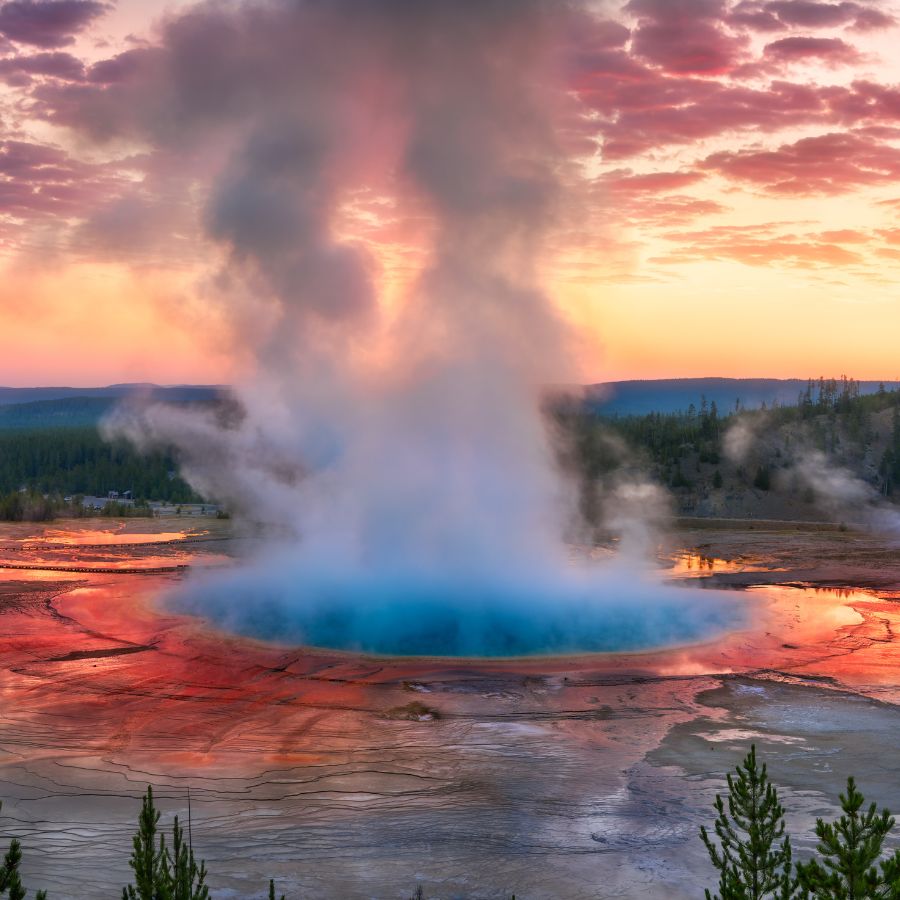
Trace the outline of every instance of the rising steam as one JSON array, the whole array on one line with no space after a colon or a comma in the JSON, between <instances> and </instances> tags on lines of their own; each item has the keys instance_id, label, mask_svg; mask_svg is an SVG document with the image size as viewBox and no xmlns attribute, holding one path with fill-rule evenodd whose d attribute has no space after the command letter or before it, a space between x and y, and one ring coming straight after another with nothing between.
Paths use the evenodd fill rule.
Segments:
<instances>
[{"instance_id":1,"label":"rising steam","mask_svg":"<svg viewBox=\"0 0 900 900\"><path fill-rule=\"evenodd\" d=\"M799 485L809 491L816 507L831 521L838 521L895 539L900 536L900 513L883 498L875 487L831 459L822 451L811 447L801 440L795 443L786 466L777 476L779 483ZM726 455L734 464L743 465L763 450L764 457L770 455L777 438L765 433L771 419L764 413L755 413L750 417L740 417L728 429L723 442Z\"/></svg>"},{"instance_id":2,"label":"rising steam","mask_svg":"<svg viewBox=\"0 0 900 900\"><path fill-rule=\"evenodd\" d=\"M894 508L886 504L874 488L845 468L830 462L824 453L815 449L805 454L795 465L793 470L803 484L812 491L817 505L833 519L868 529L876 533L896 538L900 536L900 513Z\"/></svg>"},{"instance_id":3,"label":"rising steam","mask_svg":"<svg viewBox=\"0 0 900 900\"><path fill-rule=\"evenodd\" d=\"M132 89L108 96L102 123L186 161L205 153L203 222L207 237L224 251L223 266L208 287L226 308L242 350L255 358L255 375L236 389L242 413L228 420L155 406L114 416L107 428L144 445L173 442L181 451L184 474L197 489L288 535L277 547L235 572L188 586L180 602L233 627L283 639L390 652L474 654L613 649L688 639L726 625L735 611L709 592L694 596L626 575L570 565L563 539L574 507L540 410L544 385L573 382L571 334L541 284L547 241L579 180L579 170L561 141L556 119L571 101L558 54L588 13L572 4L534 0L378 0L278 0L238 6L202 5L168 24L157 52ZM403 232L414 248L417 273L387 300L390 277L360 222L378 233ZM640 533L634 510L650 498L639 490L622 488L626 533ZM170 106L140 111L148 80Z\"/></svg>"}]
</instances>

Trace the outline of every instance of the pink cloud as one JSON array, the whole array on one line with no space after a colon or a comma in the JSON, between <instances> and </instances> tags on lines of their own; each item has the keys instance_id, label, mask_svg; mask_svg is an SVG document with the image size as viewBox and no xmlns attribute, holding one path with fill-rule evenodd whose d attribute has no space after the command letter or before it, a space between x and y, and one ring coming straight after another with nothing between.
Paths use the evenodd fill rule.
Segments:
<instances>
[{"instance_id":1,"label":"pink cloud","mask_svg":"<svg viewBox=\"0 0 900 900\"><path fill-rule=\"evenodd\" d=\"M761 32L783 31L784 25L773 12L767 10L764 3L745 0L736 5L728 16L728 23L734 26L742 27Z\"/></svg>"},{"instance_id":2,"label":"pink cloud","mask_svg":"<svg viewBox=\"0 0 900 900\"><path fill-rule=\"evenodd\" d=\"M56 51L36 54L28 56L17 56L0 59L0 78L18 84L27 84L33 76L58 78L67 81L81 81L84 77L84 65L80 60L68 53Z\"/></svg>"},{"instance_id":3,"label":"pink cloud","mask_svg":"<svg viewBox=\"0 0 900 900\"><path fill-rule=\"evenodd\" d=\"M635 33L632 43L632 51L637 55L669 72L681 74L715 75L726 73L735 67L744 48L744 42L722 31L714 25L700 22L692 24L671 23L642 25Z\"/></svg>"},{"instance_id":4,"label":"pink cloud","mask_svg":"<svg viewBox=\"0 0 900 900\"><path fill-rule=\"evenodd\" d=\"M897 20L892 16L876 9L863 9L858 14L855 23L850 27L854 30L862 32L890 28L897 25Z\"/></svg>"},{"instance_id":5,"label":"pink cloud","mask_svg":"<svg viewBox=\"0 0 900 900\"><path fill-rule=\"evenodd\" d=\"M139 77L148 59L158 54L158 51L151 48L135 48L123 52L115 56L98 62L91 66L88 75L88 80L94 83L101 84L121 83Z\"/></svg>"},{"instance_id":6,"label":"pink cloud","mask_svg":"<svg viewBox=\"0 0 900 900\"><path fill-rule=\"evenodd\" d=\"M638 26L633 34L631 47L632 53L670 73L703 75L707 76L725 73L734 68L744 56L747 40L728 31L722 26L725 9L721 0L631 0L624 9L638 17Z\"/></svg>"},{"instance_id":7,"label":"pink cloud","mask_svg":"<svg viewBox=\"0 0 900 900\"><path fill-rule=\"evenodd\" d=\"M768 69L743 61L744 44L733 37L728 26L735 14L803 17L806 7L741 2L730 12L720 0L631 0L625 10L637 19L631 50L626 49L630 29L609 19L581 18L581 26L565 36L567 61L572 87L586 109L597 114L591 121L574 111L559 127L564 145L568 151L591 154L599 140L605 160L620 160L651 151L744 130L767 132L814 123L837 127L887 125L900 118L900 92L889 86L860 81L851 87L773 80L763 87L750 86L713 74L725 68L738 76L754 65L759 76L789 61L809 59L850 62L856 49L838 37L791 36L768 44ZM168 84L158 73L165 66L166 50L142 46L94 64L87 73L88 84L42 84L33 89L34 112L63 125L69 125L98 138L127 132L140 118L192 130L191 118L180 120L184 96L167 96ZM209 104L210 110L254 102L252 83L241 81L241 69L251 61L223 57L216 47L222 43L197 26L204 18L191 15L182 18L169 38L185 49L186 57L206 60L187 81L188 89L221 98ZM828 3L827 15L850 23L864 6ZM694 37L706 35L705 28L714 30L708 37L694 53ZM252 71L274 64L261 59L252 63Z\"/></svg>"},{"instance_id":8,"label":"pink cloud","mask_svg":"<svg viewBox=\"0 0 900 900\"><path fill-rule=\"evenodd\" d=\"M622 167L597 180L594 201L609 216L650 228L681 227L701 217L724 213L727 206L706 195L717 182L705 185L704 198L690 196L693 187L713 174L775 195L836 194L900 178L899 152L887 143L900 135L900 88L873 80L833 85L798 74L795 80L771 77L793 63L857 65L862 58L848 31L889 26L894 19L866 3L798 0L629 0L622 21L584 16L562 35L565 69L581 105L561 116L556 136L564 152L591 155L600 144L604 165ZM172 19L162 30L161 46L138 46L82 69L68 54L40 54L0 61L0 75L22 80L31 112L95 139L137 137L151 148L139 171L145 179L154 168L161 184L174 174L201 179L228 155L221 141L193 142L192 134L209 135L236 116L254 116L270 92L290 91L304 69L301 60L278 43L289 37L274 30L262 41L250 43L229 16L218 17L205 7ZM144 186L132 197L120 197L117 188L97 184L85 175L102 210L87 210L81 240L115 253L126 221L150 223L140 234L154 233L157 211L149 209L157 185ZM780 260L848 262L863 242L846 231L789 237ZM27 173L26 183L37 187L42 179L55 187L33 202L43 209L60 209L76 188L64 160ZM781 237L745 234L724 239L720 232L713 251L750 261L767 258L762 246ZM776 146L780 131L812 125L832 133ZM752 60L749 32L759 32L767 43L761 57ZM710 154L702 147L708 139L725 139L728 152ZM677 162L666 161L668 148L690 148ZM27 205L30 195L10 189L10 201ZM646 169L647 162L660 171L639 175L625 165ZM683 165L699 153L707 156L700 165ZM640 164L629 161L643 154L649 158ZM178 72L177 91L171 73Z\"/></svg>"},{"instance_id":9,"label":"pink cloud","mask_svg":"<svg viewBox=\"0 0 900 900\"><path fill-rule=\"evenodd\" d=\"M841 194L865 185L892 183L900 178L900 150L873 140L850 134L830 133L800 140L769 151L728 151L711 154L703 163L710 169L732 179L753 183L770 192L781 194Z\"/></svg>"},{"instance_id":10,"label":"pink cloud","mask_svg":"<svg viewBox=\"0 0 900 900\"><path fill-rule=\"evenodd\" d=\"M769 225L743 227L721 226L687 232L668 232L665 237L680 244L679 248L659 260L669 263L686 263L712 260L732 260L751 266L780 265L805 268L854 266L864 264L866 258L855 250L850 250L833 240L828 239L825 233L800 237L783 231L783 226L773 223Z\"/></svg>"},{"instance_id":11,"label":"pink cloud","mask_svg":"<svg viewBox=\"0 0 900 900\"><path fill-rule=\"evenodd\" d=\"M824 2L820 0L740 0L726 17L730 25L760 32L774 32L794 27L815 28L831 28L845 26L858 31L867 31L891 27L897 23L893 16L874 6L859 2Z\"/></svg>"},{"instance_id":12,"label":"pink cloud","mask_svg":"<svg viewBox=\"0 0 900 900\"><path fill-rule=\"evenodd\" d=\"M818 59L831 64L852 64L861 60L861 55L853 46L838 38L824 38L804 36L792 36L769 43L764 50L764 57L768 60L783 62L791 62L810 59Z\"/></svg>"},{"instance_id":13,"label":"pink cloud","mask_svg":"<svg viewBox=\"0 0 900 900\"><path fill-rule=\"evenodd\" d=\"M569 36L569 41L576 54L581 50L620 49L626 45L631 35L630 29L620 22L609 19L591 18L582 18L578 23L578 28L573 30Z\"/></svg>"},{"instance_id":14,"label":"pink cloud","mask_svg":"<svg viewBox=\"0 0 900 900\"><path fill-rule=\"evenodd\" d=\"M0 211L25 219L43 219L63 216L68 218L81 216L98 200L118 192L121 188L121 180L103 166L88 164L74 160L63 151L54 147L23 141L7 140L0 142Z\"/></svg>"},{"instance_id":15,"label":"pink cloud","mask_svg":"<svg viewBox=\"0 0 900 900\"><path fill-rule=\"evenodd\" d=\"M886 243L900 245L900 228L894 228L890 229L885 229L877 231L879 235Z\"/></svg>"},{"instance_id":16,"label":"pink cloud","mask_svg":"<svg viewBox=\"0 0 900 900\"><path fill-rule=\"evenodd\" d=\"M0 6L0 33L10 40L46 48L57 48L72 43L75 36L108 10L110 6L96 0L10 0Z\"/></svg>"},{"instance_id":17,"label":"pink cloud","mask_svg":"<svg viewBox=\"0 0 900 900\"><path fill-rule=\"evenodd\" d=\"M765 10L776 15L780 21L786 25L793 26L825 28L843 25L851 25L864 28L885 27L893 23L892 17L874 8L855 2L828 3L817 0L772 0L765 4Z\"/></svg>"},{"instance_id":18,"label":"pink cloud","mask_svg":"<svg viewBox=\"0 0 900 900\"><path fill-rule=\"evenodd\" d=\"M619 160L673 145L690 144L705 138L748 130L769 133L806 124L829 125L836 130L842 128L870 129L872 138L879 134L871 129L894 129L900 122L900 87L859 80L848 86L772 80L764 88L741 84L732 80L665 76L622 55L613 65L581 74L575 87L586 107L599 113L596 126L606 160Z\"/></svg>"},{"instance_id":19,"label":"pink cloud","mask_svg":"<svg viewBox=\"0 0 900 900\"><path fill-rule=\"evenodd\" d=\"M698 198L675 192L699 183L706 177L704 173L692 170L666 171L635 175L628 168L608 173L594 182L598 207L608 210L612 205L615 215L633 224L672 227L689 223L701 217L725 212L727 208L716 201Z\"/></svg>"},{"instance_id":20,"label":"pink cloud","mask_svg":"<svg viewBox=\"0 0 900 900\"><path fill-rule=\"evenodd\" d=\"M852 229L839 229L835 230L827 230L820 232L817 236L819 239L830 242L841 243L866 244L871 240L871 236L867 233Z\"/></svg>"},{"instance_id":21,"label":"pink cloud","mask_svg":"<svg viewBox=\"0 0 900 900\"><path fill-rule=\"evenodd\" d=\"M601 185L605 190L619 194L633 194L656 193L679 189L696 183L704 179L705 175L701 172L691 171L671 171L634 175L628 170L611 172L601 180Z\"/></svg>"},{"instance_id":22,"label":"pink cloud","mask_svg":"<svg viewBox=\"0 0 900 900\"><path fill-rule=\"evenodd\" d=\"M774 81L767 90L697 79L662 79L656 82L639 83L627 82L596 84L582 94L585 103L608 118L598 126L604 141L604 156L609 159L621 159L669 145L689 144L700 139L743 129L754 129L773 132L782 128L831 119L830 103L835 93L842 94L844 90Z\"/></svg>"},{"instance_id":23,"label":"pink cloud","mask_svg":"<svg viewBox=\"0 0 900 900\"><path fill-rule=\"evenodd\" d=\"M639 203L633 203L622 212L631 223L659 227L673 227L687 224L706 216L721 214L727 212L728 208L722 204L712 200L706 200L683 195L668 195Z\"/></svg>"},{"instance_id":24,"label":"pink cloud","mask_svg":"<svg viewBox=\"0 0 900 900\"><path fill-rule=\"evenodd\" d=\"M598 114L594 122L605 160L620 160L670 146L749 129L768 133L808 124L830 124L833 128L887 126L900 119L900 90L889 85L859 81L850 86L771 79L772 74L790 63L815 62L852 65L862 61L858 49L841 37L794 35L770 42L761 60L736 63L743 57L730 52L716 57L715 66L727 63L731 76L712 77L708 64L689 59L691 43L677 38L678 29L711 27L725 34L729 13L718 3L665 2L661 0L634 0L625 8L639 19L630 50L592 45L588 29L583 41L572 44L572 87L588 109ZM675 28L663 48L650 47L647 27ZM762 4L741 3L735 8L746 14L776 15ZM862 7L855 4L837 11L848 22ZM748 76L767 78L765 86L742 84L738 79ZM802 7L778 7L782 13L802 17ZM715 41L705 48L715 56Z\"/></svg>"},{"instance_id":25,"label":"pink cloud","mask_svg":"<svg viewBox=\"0 0 900 900\"><path fill-rule=\"evenodd\" d=\"M900 88L895 85L876 84L870 81L858 80L853 83L851 90L835 96L833 103L833 107L837 117L845 122L857 122L865 120L886 122L900 122Z\"/></svg>"}]
</instances>

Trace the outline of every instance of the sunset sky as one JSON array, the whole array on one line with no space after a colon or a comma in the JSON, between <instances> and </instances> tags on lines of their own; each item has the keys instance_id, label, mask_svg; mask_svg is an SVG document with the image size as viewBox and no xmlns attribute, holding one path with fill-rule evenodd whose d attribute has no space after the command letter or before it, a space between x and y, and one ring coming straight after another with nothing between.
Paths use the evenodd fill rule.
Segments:
<instances>
[{"instance_id":1,"label":"sunset sky","mask_svg":"<svg viewBox=\"0 0 900 900\"><path fill-rule=\"evenodd\" d=\"M578 186L554 226L542 272L546 287L578 330L580 370L584 381L712 375L794 377L847 374L866 379L896 379L900 369L900 2L787 0L634 0L595 4L592 25L561 39L560 57L569 100L558 119L566 159L579 170ZM239 324L222 316L216 293L228 289L216 275L223 251L204 224L207 173L226 163L212 124L203 144L170 137L185 125L170 109L180 103L159 62L173 23L192 5L151 0L13 0L0 4L2 279L0 283L0 384L88 384L128 381L227 382L239 377L248 364L240 339L259 317L251 311ZM335 231L368 246L385 303L392 304L418 268L428 224L372 192L349 194ZM212 86L225 98L242 94L237 79ZM153 129L131 122L152 113Z\"/></svg>"}]
</instances>

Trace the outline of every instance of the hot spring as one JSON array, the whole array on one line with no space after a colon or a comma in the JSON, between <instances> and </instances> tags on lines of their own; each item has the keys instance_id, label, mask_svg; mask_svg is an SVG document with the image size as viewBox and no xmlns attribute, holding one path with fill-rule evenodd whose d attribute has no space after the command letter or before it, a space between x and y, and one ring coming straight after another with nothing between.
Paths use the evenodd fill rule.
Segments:
<instances>
[{"instance_id":1,"label":"hot spring","mask_svg":"<svg viewBox=\"0 0 900 900\"><path fill-rule=\"evenodd\" d=\"M225 630L278 643L393 656L509 658L513 657L638 651L701 642L742 626L747 621L740 593L674 586L651 574L635 575L616 565L575 568L554 579L515 574L489 579L431 577L425 572L400 571L371 573L366 577L325 569L299 571L283 561L190 580L172 599L178 610L202 616Z\"/></svg>"}]
</instances>

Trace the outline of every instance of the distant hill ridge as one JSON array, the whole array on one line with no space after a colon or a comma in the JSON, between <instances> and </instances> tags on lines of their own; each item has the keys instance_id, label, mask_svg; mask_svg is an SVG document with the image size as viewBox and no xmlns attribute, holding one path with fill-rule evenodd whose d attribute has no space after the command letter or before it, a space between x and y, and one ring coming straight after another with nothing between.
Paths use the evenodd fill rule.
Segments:
<instances>
[{"instance_id":1,"label":"distant hill ridge","mask_svg":"<svg viewBox=\"0 0 900 900\"><path fill-rule=\"evenodd\" d=\"M611 416L644 415L651 412L674 413L687 411L692 403L698 410L704 397L708 403L715 402L721 414L733 411L738 400L744 409L756 409L764 404L794 405L808 383L808 379L744 379L708 377L696 378L620 381L589 385L585 388L588 404L594 411ZM227 385L158 385L150 383L125 383L94 387L0 387L0 429L93 426L120 400L137 397L179 404L213 402L229 394ZM877 392L882 382L863 381L859 383L862 395ZM886 390L900 388L900 381L885 381Z\"/></svg>"},{"instance_id":2,"label":"distant hill ridge","mask_svg":"<svg viewBox=\"0 0 900 900\"><path fill-rule=\"evenodd\" d=\"M704 397L708 403L715 402L721 414L734 411L737 401L744 409L756 409L764 405L796 405L799 395L807 386L809 379L750 379L707 377L699 378L618 381L586 386L588 402L594 410L605 415L631 416L652 413L674 413L687 411L692 403L698 410ZM875 394L883 383L888 391L900 387L900 381L860 381L860 394Z\"/></svg>"},{"instance_id":3,"label":"distant hill ridge","mask_svg":"<svg viewBox=\"0 0 900 900\"><path fill-rule=\"evenodd\" d=\"M168 400L174 402L185 402L215 399L229 389L223 385L170 385L162 386L150 383L124 383L97 387L78 387L60 386L38 387L0 387L0 406L40 401L61 400L72 398L109 398L118 399L136 396L146 396L153 399Z\"/></svg>"},{"instance_id":4,"label":"distant hill ridge","mask_svg":"<svg viewBox=\"0 0 900 900\"><path fill-rule=\"evenodd\" d=\"M18 388L0 387L0 430L87 427L96 426L105 414L123 399L141 398L182 405L210 403L222 398L229 391L226 387L214 385L188 385L168 386L123 384L92 388L47 387L33 388Z\"/></svg>"}]
</instances>

